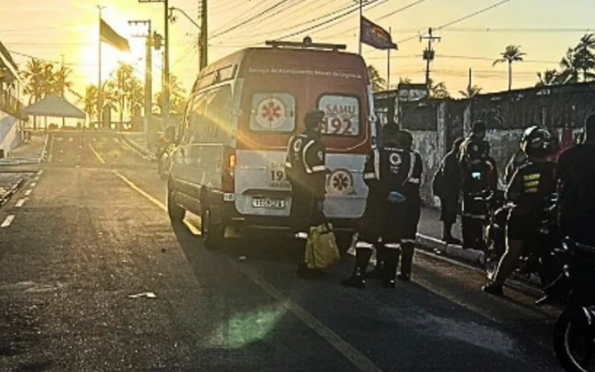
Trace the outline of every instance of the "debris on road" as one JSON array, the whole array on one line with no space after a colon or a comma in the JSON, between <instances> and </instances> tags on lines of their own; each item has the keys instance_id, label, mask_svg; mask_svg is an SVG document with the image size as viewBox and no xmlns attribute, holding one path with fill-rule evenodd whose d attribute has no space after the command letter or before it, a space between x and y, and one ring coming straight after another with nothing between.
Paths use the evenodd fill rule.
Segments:
<instances>
[{"instance_id":1,"label":"debris on road","mask_svg":"<svg viewBox=\"0 0 595 372\"><path fill-rule=\"evenodd\" d=\"M131 295L129 295L129 298L134 298L132 299L141 298L155 298L157 297L155 293L151 292L146 292L137 294Z\"/></svg>"}]
</instances>

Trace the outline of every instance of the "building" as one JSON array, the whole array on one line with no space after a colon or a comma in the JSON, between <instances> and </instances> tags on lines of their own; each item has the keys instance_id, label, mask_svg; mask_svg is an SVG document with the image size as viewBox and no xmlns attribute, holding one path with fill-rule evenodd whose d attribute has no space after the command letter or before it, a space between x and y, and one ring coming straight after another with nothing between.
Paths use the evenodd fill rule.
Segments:
<instances>
[{"instance_id":1,"label":"building","mask_svg":"<svg viewBox=\"0 0 595 372\"><path fill-rule=\"evenodd\" d=\"M17 65L4 45L0 41L0 157L5 157L9 152L20 144L22 138L23 118L21 111L23 107L22 101L24 85L19 76Z\"/></svg>"}]
</instances>

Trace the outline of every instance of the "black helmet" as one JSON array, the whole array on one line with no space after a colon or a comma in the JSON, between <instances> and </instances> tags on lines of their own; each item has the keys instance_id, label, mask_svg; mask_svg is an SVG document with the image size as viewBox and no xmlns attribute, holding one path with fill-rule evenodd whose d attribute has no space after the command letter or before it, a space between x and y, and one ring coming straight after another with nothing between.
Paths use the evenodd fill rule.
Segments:
<instances>
[{"instance_id":1,"label":"black helmet","mask_svg":"<svg viewBox=\"0 0 595 372\"><path fill-rule=\"evenodd\" d=\"M320 121L322 121L325 116L325 115L324 111L315 109L306 113L305 120L305 127L309 129L316 128Z\"/></svg>"},{"instance_id":2,"label":"black helmet","mask_svg":"<svg viewBox=\"0 0 595 372\"><path fill-rule=\"evenodd\" d=\"M525 130L521 139L521 150L531 158L543 158L552 154L552 138L550 133L544 128L536 126L531 126Z\"/></svg>"}]
</instances>

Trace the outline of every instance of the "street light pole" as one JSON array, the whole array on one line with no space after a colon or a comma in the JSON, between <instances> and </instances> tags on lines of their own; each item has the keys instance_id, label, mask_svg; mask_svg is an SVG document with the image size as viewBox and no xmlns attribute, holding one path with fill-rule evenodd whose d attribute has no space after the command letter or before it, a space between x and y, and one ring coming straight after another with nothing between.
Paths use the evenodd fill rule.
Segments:
<instances>
[{"instance_id":1,"label":"street light pole","mask_svg":"<svg viewBox=\"0 0 595 372\"><path fill-rule=\"evenodd\" d=\"M99 126L102 125L102 109L103 103L102 80L102 49L101 30L102 14L102 10L106 8L103 6L97 5L99 15L98 34L98 73L97 96L97 122Z\"/></svg>"},{"instance_id":2,"label":"street light pole","mask_svg":"<svg viewBox=\"0 0 595 372\"><path fill-rule=\"evenodd\" d=\"M134 25L141 24L147 26L147 34L133 35L133 36L146 38L146 51L145 84L145 104L144 113L145 111L144 120L144 132L147 143L147 147L149 147L151 143L150 138L150 132L152 109L152 49L153 45L152 28L151 20L142 20L138 21L129 21L129 24Z\"/></svg>"},{"instance_id":3,"label":"street light pole","mask_svg":"<svg viewBox=\"0 0 595 372\"><path fill-rule=\"evenodd\" d=\"M207 0L202 0L201 19L201 23L200 25L195 21L183 10L179 8L175 7L171 7L170 19L175 23L175 17L173 16L173 12L176 11L180 13L186 17L199 31L198 43L200 55L199 56L199 71L205 68L208 63L207 27L207 13L206 8L207 4Z\"/></svg>"}]
</instances>

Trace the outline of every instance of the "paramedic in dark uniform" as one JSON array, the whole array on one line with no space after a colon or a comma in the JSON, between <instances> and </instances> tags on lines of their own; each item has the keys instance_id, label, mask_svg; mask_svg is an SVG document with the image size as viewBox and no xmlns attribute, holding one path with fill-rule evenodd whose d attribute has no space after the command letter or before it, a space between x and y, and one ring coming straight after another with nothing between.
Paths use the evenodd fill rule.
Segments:
<instances>
[{"instance_id":1,"label":"paramedic in dark uniform","mask_svg":"<svg viewBox=\"0 0 595 372\"><path fill-rule=\"evenodd\" d=\"M401 260L399 278L404 281L411 281L411 276L412 266L418 226L421 214L421 205L420 188L423 172L423 162L420 154L412 149L413 143L413 137L409 131L403 130L398 133L398 146L409 154L408 158L410 162L409 166L407 167L408 173L403 185L403 190L404 202L399 205L397 220L394 224L399 236L402 255Z\"/></svg>"},{"instance_id":2,"label":"paramedic in dark uniform","mask_svg":"<svg viewBox=\"0 0 595 372\"><path fill-rule=\"evenodd\" d=\"M324 221L322 207L325 197L326 167L325 162L326 150L321 138L323 124L324 112L319 110L312 110L305 115L305 131L301 134L293 136L289 141L285 169L287 177L292 187L292 200L290 214L292 232L300 239L307 239L311 227L321 225ZM298 268L298 275L307 277L309 270L305 262L301 262Z\"/></svg>"},{"instance_id":3,"label":"paramedic in dark uniform","mask_svg":"<svg viewBox=\"0 0 595 372\"><path fill-rule=\"evenodd\" d=\"M409 166L411 153L398 148L397 141L399 131L397 125L384 125L382 136L382 143L378 148L374 148L367 158L364 170L364 179L369 189L365 210L356 245L356 259L355 266L352 276L342 281L341 285L358 288L365 288L366 270L373 251L380 239L384 246L383 261L384 259L382 286L394 289L396 270L400 254L400 238L395 227L396 219L403 200L403 187L409 173Z\"/></svg>"},{"instance_id":4,"label":"paramedic in dark uniform","mask_svg":"<svg viewBox=\"0 0 595 372\"><path fill-rule=\"evenodd\" d=\"M481 193L491 188L490 181L497 178L491 177L495 171L494 162L489 158L490 147L489 143L485 141L486 129L485 123L481 122L474 122L470 136L466 138L461 146L459 162L461 167L463 201L462 220L463 247L483 250L485 247L483 236L483 227L487 219L487 208L484 202L475 200Z\"/></svg>"}]
</instances>

